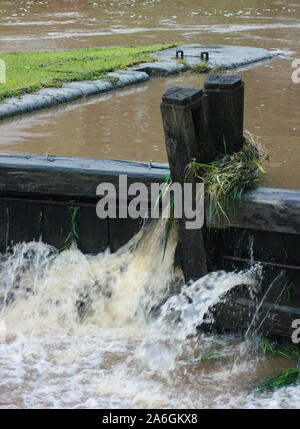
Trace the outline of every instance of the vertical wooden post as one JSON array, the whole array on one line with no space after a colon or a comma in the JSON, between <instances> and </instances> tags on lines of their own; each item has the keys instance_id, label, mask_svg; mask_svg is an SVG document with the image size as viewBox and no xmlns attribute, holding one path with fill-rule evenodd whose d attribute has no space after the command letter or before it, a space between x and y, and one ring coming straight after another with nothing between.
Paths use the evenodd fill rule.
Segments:
<instances>
[{"instance_id":1,"label":"vertical wooden post","mask_svg":"<svg viewBox=\"0 0 300 429\"><path fill-rule=\"evenodd\" d=\"M171 175L173 182L184 183L184 171L185 167L196 154L197 150L196 134L194 129L191 106L192 103L202 97L203 93L202 89L198 90L185 89L177 87L173 87L166 91L162 98L161 109L167 152Z\"/></svg>"},{"instance_id":2,"label":"vertical wooden post","mask_svg":"<svg viewBox=\"0 0 300 429\"><path fill-rule=\"evenodd\" d=\"M230 154L241 149L243 140L244 92L244 82L239 75L212 74L207 76L204 85L204 89L190 89L174 87L166 91L162 98L161 109L167 153L169 162L172 181L183 185L185 179L186 167L194 157L201 163L211 163L216 157L226 153ZM186 281L198 278L207 273L207 262L202 229L185 230L185 217L179 220L179 247L182 251L181 263Z\"/></svg>"},{"instance_id":3,"label":"vertical wooden post","mask_svg":"<svg viewBox=\"0 0 300 429\"><path fill-rule=\"evenodd\" d=\"M213 137L213 142L216 152L220 154L229 153L229 154L240 150L242 145L243 137L244 107L244 83L240 75L231 74L233 75L223 74L209 74L204 81L204 93L208 96L210 128L210 132Z\"/></svg>"},{"instance_id":4,"label":"vertical wooden post","mask_svg":"<svg viewBox=\"0 0 300 429\"><path fill-rule=\"evenodd\" d=\"M189 89L174 87L166 91L162 98L161 109L167 152L172 180L173 183L179 183L183 186L185 179L185 171L186 167L192 158L198 158L201 153L203 157L209 155L209 145L206 144L208 137L208 103L207 96L204 95L202 89ZM202 230L198 229L189 230L185 229L185 217L183 212L183 217L178 220L179 224L179 239L182 251L181 259L182 267L186 281L199 278L207 273L206 251L204 246ZM197 118L197 126L195 129L195 118Z\"/></svg>"},{"instance_id":5,"label":"vertical wooden post","mask_svg":"<svg viewBox=\"0 0 300 429\"><path fill-rule=\"evenodd\" d=\"M8 206L6 202L7 201L4 201L0 200L0 253L4 253L6 252L8 243L7 240L8 230L7 232L8 224Z\"/></svg>"}]
</instances>

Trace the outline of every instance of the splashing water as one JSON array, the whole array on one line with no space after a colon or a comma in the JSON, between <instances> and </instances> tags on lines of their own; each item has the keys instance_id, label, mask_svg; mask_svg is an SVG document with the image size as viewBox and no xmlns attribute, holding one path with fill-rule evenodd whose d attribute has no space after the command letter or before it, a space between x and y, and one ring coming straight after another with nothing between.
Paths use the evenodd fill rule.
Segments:
<instances>
[{"instance_id":1,"label":"splashing water","mask_svg":"<svg viewBox=\"0 0 300 429\"><path fill-rule=\"evenodd\" d=\"M51 246L38 242L18 244L0 260L0 315L1 325L0 348L0 369L3 377L0 386L0 407L53 407L115 408L124 407L194 407L206 406L208 399L194 401L186 386L190 386L193 378L193 370L187 374L181 370L182 362L188 366L192 356L207 349L207 337L197 334L197 328L203 321L212 319L209 309L217 303L226 300L226 293L236 286L244 285L254 291L259 286L261 273L259 267L240 273L213 272L193 283L184 285L182 273L174 268L174 254L177 242L176 228L172 229L164 259L162 255L165 223L163 219L147 225L123 247L113 254L108 250L97 255L83 255L75 246L60 253ZM234 363L229 373L239 375L245 368ZM218 403L229 402L219 391ZM230 347L233 352L238 355L238 346ZM228 379L228 373L223 371L223 380ZM214 372L216 377L220 376L220 369ZM214 386L213 378L208 382ZM223 343L226 349L227 339Z\"/></svg>"},{"instance_id":2,"label":"splashing water","mask_svg":"<svg viewBox=\"0 0 300 429\"><path fill-rule=\"evenodd\" d=\"M74 328L83 321L104 328L121 328L125 326L144 326L152 309L168 297L172 283L176 277L172 266L174 251L176 244L176 232L173 231L164 262L161 254L164 225L161 221L154 225L149 225L142 229L138 234L116 253L112 254L108 250L95 256L83 255L75 246L59 254L53 247L40 243L23 243L14 247L13 252L2 260L0 278L1 286L0 297L1 313L8 326L19 327L23 332L40 331L43 325L47 329L51 326L63 325Z\"/></svg>"},{"instance_id":3,"label":"splashing water","mask_svg":"<svg viewBox=\"0 0 300 429\"><path fill-rule=\"evenodd\" d=\"M179 295L175 295L169 298L162 308L159 318L151 325L150 329L138 350L137 354L143 361L147 361L149 366L156 370L168 371L175 368L176 359L182 352L187 338L197 333L197 327L201 325L204 320L208 322L209 309L218 303L226 300L226 294L236 286L243 285L254 288L258 287L260 283L258 278L261 274L261 266L256 266L246 272L234 273L227 273L223 271L213 272L201 278L193 283L188 284L183 287ZM212 323L213 319L210 315L210 320Z\"/></svg>"},{"instance_id":4,"label":"splashing water","mask_svg":"<svg viewBox=\"0 0 300 429\"><path fill-rule=\"evenodd\" d=\"M179 294L170 297L172 285L176 280L183 283L182 276L174 271L173 260L177 237L174 228L168 246L168 253L162 259L162 247L165 221L161 219L158 223L146 226L126 245L113 255L108 251L95 256L85 256L75 246L69 250L59 253L52 247L39 242L23 243L14 247L12 254L2 261L0 278L1 286L0 302L2 306L1 313L8 326L18 327L25 333L62 325L75 329L79 323L91 323L102 328L119 328L131 326L149 333L143 343L152 345L154 332L156 346L167 337L176 338L176 342L183 343L186 338L194 333L211 306L215 304L232 288L242 284L254 287L258 285L258 274L256 268L243 273L226 273L222 271L211 273L195 282L185 285ZM151 320L159 313L157 320Z\"/></svg>"}]
</instances>

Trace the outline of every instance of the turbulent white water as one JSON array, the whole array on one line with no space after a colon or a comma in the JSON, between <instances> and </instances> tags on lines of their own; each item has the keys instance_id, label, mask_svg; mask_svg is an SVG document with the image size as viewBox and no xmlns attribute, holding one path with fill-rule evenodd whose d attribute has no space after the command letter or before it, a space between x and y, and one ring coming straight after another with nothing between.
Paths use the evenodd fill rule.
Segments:
<instances>
[{"instance_id":1,"label":"turbulent white water","mask_svg":"<svg viewBox=\"0 0 300 429\"><path fill-rule=\"evenodd\" d=\"M109 251L93 256L85 256L75 247L60 253L51 247L42 243L19 244L1 260L0 275L0 377L0 406L4 408L36 407L45 408L73 407L92 408L145 408L258 407L262 406L295 407L299 405L297 388L284 389L270 396L260 397L249 395L248 385L255 375L259 376L268 371L269 365L281 367L284 362L249 353L247 357L240 355L242 339L238 337L197 334L197 327L205 317L209 317L209 308L226 297L226 293L237 285L247 285L253 292L258 285L260 273L257 268L241 273L216 272L182 288L181 292L170 297L176 288L183 285L181 273L173 268L174 253L177 241L176 231L171 232L164 260L162 256L164 221L159 221L144 228L125 246L113 255ZM225 359L198 363L197 358L210 353L225 355Z\"/></svg>"}]
</instances>

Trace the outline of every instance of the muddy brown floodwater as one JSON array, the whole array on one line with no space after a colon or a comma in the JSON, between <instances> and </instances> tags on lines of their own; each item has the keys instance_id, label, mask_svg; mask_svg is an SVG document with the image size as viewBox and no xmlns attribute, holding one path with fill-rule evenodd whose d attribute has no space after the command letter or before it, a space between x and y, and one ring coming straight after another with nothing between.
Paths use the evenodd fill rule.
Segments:
<instances>
[{"instance_id":1,"label":"muddy brown floodwater","mask_svg":"<svg viewBox=\"0 0 300 429\"><path fill-rule=\"evenodd\" d=\"M277 60L241 71L246 87L245 114L245 127L266 147L270 157L266 176L262 178L262 185L296 189L300 187L300 171L297 167L300 160L300 85L292 82L292 60L300 57L300 5L293 1L217 1L213 2L189 0L184 2L149 0L136 2L132 1L50 1L39 2L25 1L4 1L0 7L0 48L2 52L22 50L52 49L166 42L243 45L260 47L272 50L288 51L288 55ZM28 153L111 158L150 161L166 161L166 155L159 106L163 92L171 86L198 87L202 86L202 76L186 74L172 78L154 80L149 83L108 95L11 120L0 125L0 152Z\"/></svg>"},{"instance_id":2,"label":"muddy brown floodwater","mask_svg":"<svg viewBox=\"0 0 300 429\"><path fill-rule=\"evenodd\" d=\"M300 385L281 389L273 393L251 394L251 383L271 373L294 367L297 362L273 355L264 355L239 336L191 335L189 339L177 334L177 324L167 339L162 328L170 329L168 325L152 326L144 314L151 304L160 302L171 281L176 237L172 237L163 263L161 255L161 245L164 228L160 226L138 248L127 246L117 254L82 255L76 248L57 254L44 243L20 244L14 253L2 258L0 266L0 408L300 408ZM222 44L258 47L286 52L285 57L240 71L245 81L245 126L268 150L270 157L266 176L260 181L263 185L300 189L300 141L300 85L292 82L292 60L300 57L300 4L295 0L187 0L183 1L165 0L95 0L91 1L59 0L40 1L22 0L0 2L0 52L7 52L134 44L150 45L159 42ZM159 104L164 91L171 86L202 87L203 75L187 74L159 79L124 90L12 119L0 124L0 153L29 153L155 161L166 161L166 157ZM91 311L84 320L78 320L77 301L89 292L87 304ZM94 296L95 283L112 288ZM222 274L220 278L235 283L236 273L228 276ZM153 369L153 365L173 363L175 367ZM222 358L213 360L198 360L212 354ZM215 287L207 297L212 300L219 291ZM172 345L179 348L171 360Z\"/></svg>"}]
</instances>

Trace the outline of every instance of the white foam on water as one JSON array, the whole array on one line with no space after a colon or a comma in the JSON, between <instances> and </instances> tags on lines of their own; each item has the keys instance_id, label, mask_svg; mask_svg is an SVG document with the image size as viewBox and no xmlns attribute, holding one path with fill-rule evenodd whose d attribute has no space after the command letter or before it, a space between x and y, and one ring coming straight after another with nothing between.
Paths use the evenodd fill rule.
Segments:
<instances>
[{"instance_id":1,"label":"white foam on water","mask_svg":"<svg viewBox=\"0 0 300 429\"><path fill-rule=\"evenodd\" d=\"M143 361L147 361L152 368L164 372L176 368L176 359L181 353L187 338L192 335L195 335L197 326L201 325L208 313L211 307L225 299L227 293L236 286L242 285L249 286L254 288L258 286L257 274L260 272L260 267L255 267L247 272L235 273L228 273L220 271L210 273L191 284L185 285L182 289L180 294L169 298L162 308L160 317L152 324L150 329L137 352L137 354Z\"/></svg>"},{"instance_id":2,"label":"white foam on water","mask_svg":"<svg viewBox=\"0 0 300 429\"><path fill-rule=\"evenodd\" d=\"M250 352L247 356L240 356L240 346L243 341L241 337L198 334L197 327L209 313L210 307L225 299L228 291L240 284L255 290L260 272L257 268L241 273L216 272L182 288L181 293L170 297L174 285L183 285L182 276L173 266L177 237L175 227L169 238L166 253L163 260L164 219L145 227L122 248L112 255L109 250L94 256L82 254L75 246L60 253L50 246L40 243L19 244L0 261L0 314L2 338L0 345L0 408L173 408L260 407L266 406L297 407L298 388L275 393L258 399L247 390L247 386L254 376L267 372L269 365L267 358ZM203 362L197 358L211 353L226 355L226 359Z\"/></svg>"}]
</instances>

